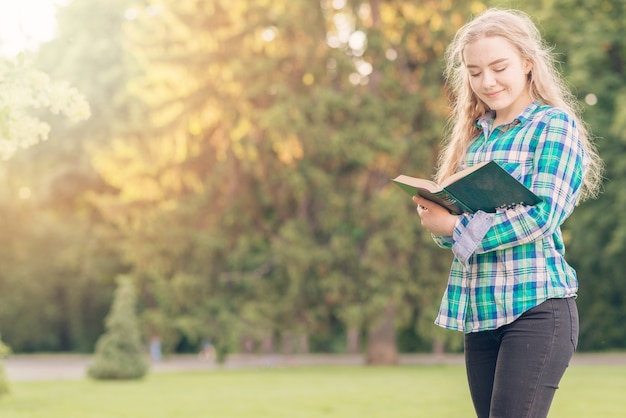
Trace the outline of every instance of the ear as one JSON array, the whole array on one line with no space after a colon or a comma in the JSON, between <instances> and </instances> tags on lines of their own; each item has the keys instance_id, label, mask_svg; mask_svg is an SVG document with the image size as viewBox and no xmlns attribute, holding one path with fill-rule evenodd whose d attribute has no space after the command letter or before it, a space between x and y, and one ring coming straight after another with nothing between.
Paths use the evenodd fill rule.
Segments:
<instances>
[{"instance_id":1,"label":"ear","mask_svg":"<svg viewBox=\"0 0 626 418\"><path fill-rule=\"evenodd\" d=\"M526 58L523 65L525 74L527 75L531 72L533 68L533 64L531 60L527 58Z\"/></svg>"}]
</instances>

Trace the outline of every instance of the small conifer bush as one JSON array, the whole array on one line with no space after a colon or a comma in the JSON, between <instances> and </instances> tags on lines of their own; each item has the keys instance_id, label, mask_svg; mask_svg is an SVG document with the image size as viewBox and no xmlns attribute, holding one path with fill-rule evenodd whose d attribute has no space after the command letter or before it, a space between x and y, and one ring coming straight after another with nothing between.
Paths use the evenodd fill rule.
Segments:
<instances>
[{"instance_id":1,"label":"small conifer bush","mask_svg":"<svg viewBox=\"0 0 626 418\"><path fill-rule=\"evenodd\" d=\"M9 393L10 391L8 378L5 371L4 359L11 351L9 347L4 344L0 335L0 398Z\"/></svg>"},{"instance_id":2,"label":"small conifer bush","mask_svg":"<svg viewBox=\"0 0 626 418\"><path fill-rule=\"evenodd\" d=\"M98 340L92 364L88 367L88 377L99 380L108 380L117 379L124 380L139 379L145 376L148 370L148 363L141 339L139 324L135 308L136 302L136 295L132 279L127 276L120 276L114 297L113 304L105 323L106 327L105 332Z\"/></svg>"}]
</instances>

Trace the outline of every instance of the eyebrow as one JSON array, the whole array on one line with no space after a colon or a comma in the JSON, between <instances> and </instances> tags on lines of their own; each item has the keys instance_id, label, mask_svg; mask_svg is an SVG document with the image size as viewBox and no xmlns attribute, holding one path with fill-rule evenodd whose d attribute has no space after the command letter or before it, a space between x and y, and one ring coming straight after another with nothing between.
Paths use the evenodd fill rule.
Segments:
<instances>
[{"instance_id":1,"label":"eyebrow","mask_svg":"<svg viewBox=\"0 0 626 418\"><path fill-rule=\"evenodd\" d=\"M509 58L501 58L496 60L495 60L488 64L488 66L492 66L509 60ZM477 68L480 66L476 65L468 65L465 67L470 68Z\"/></svg>"}]
</instances>

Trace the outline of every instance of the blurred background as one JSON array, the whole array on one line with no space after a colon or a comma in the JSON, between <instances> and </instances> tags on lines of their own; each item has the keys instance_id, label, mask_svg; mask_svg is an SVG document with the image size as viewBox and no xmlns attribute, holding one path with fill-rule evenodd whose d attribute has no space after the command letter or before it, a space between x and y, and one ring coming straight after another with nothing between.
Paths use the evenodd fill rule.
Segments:
<instances>
[{"instance_id":1,"label":"blurred background","mask_svg":"<svg viewBox=\"0 0 626 418\"><path fill-rule=\"evenodd\" d=\"M562 72L579 100L607 167L603 195L582 204L564 226L568 260L579 271L580 351L622 350L626 348L626 275L626 222L619 215L626 204L626 0L538 0L516 1L392 0L0 0L0 200L0 334L15 353L62 352L91 353L105 326L119 277L130 278L137 292L137 310L143 342L158 341L164 353L197 353L210 345L223 357L230 353L364 353L369 363L394 363L399 353L461 351L461 333L443 331L433 324L447 277L451 253L436 247L419 225L412 202L388 181L400 173L431 177L449 112L449 96L442 77L444 51L455 31L473 15L493 6L519 8L532 16L557 55Z\"/></svg>"}]
</instances>

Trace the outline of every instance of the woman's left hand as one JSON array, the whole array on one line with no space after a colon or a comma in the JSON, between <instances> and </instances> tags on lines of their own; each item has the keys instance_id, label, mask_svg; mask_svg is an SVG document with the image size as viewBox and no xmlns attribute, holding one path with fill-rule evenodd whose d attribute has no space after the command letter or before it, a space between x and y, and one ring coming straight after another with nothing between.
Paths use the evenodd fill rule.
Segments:
<instances>
[{"instance_id":1,"label":"woman's left hand","mask_svg":"<svg viewBox=\"0 0 626 418\"><path fill-rule=\"evenodd\" d=\"M438 236L452 236L457 219L457 216L450 214L447 209L437 204L419 196L413 196L413 200L417 207L417 211L421 219L421 223L431 234Z\"/></svg>"}]
</instances>

